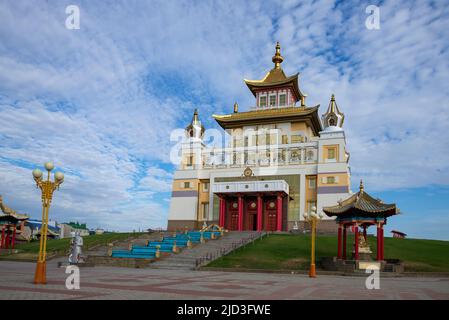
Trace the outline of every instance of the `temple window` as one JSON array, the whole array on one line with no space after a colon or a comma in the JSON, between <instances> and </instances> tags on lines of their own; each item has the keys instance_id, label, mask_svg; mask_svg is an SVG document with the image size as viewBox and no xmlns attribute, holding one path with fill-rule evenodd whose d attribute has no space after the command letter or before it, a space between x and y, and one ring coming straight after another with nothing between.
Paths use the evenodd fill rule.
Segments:
<instances>
[{"instance_id":1,"label":"temple window","mask_svg":"<svg viewBox=\"0 0 449 320\"><path fill-rule=\"evenodd\" d=\"M190 189L190 182L184 182L184 189Z\"/></svg>"},{"instance_id":2,"label":"temple window","mask_svg":"<svg viewBox=\"0 0 449 320\"><path fill-rule=\"evenodd\" d=\"M303 142L303 139L301 135L292 135L291 138L291 143L299 143Z\"/></svg>"},{"instance_id":3,"label":"temple window","mask_svg":"<svg viewBox=\"0 0 449 320\"><path fill-rule=\"evenodd\" d=\"M189 167L193 165L193 156L191 155L190 154L187 158L187 166L189 166Z\"/></svg>"},{"instance_id":4,"label":"temple window","mask_svg":"<svg viewBox=\"0 0 449 320\"><path fill-rule=\"evenodd\" d=\"M204 183L203 184L203 192L208 192L209 190L209 184L210 183L206 182Z\"/></svg>"},{"instance_id":5,"label":"temple window","mask_svg":"<svg viewBox=\"0 0 449 320\"><path fill-rule=\"evenodd\" d=\"M288 144L288 136L286 135L282 135L282 144Z\"/></svg>"},{"instance_id":6,"label":"temple window","mask_svg":"<svg viewBox=\"0 0 449 320\"><path fill-rule=\"evenodd\" d=\"M315 189L316 187L316 178L314 177L310 177L308 180L308 188L311 189Z\"/></svg>"},{"instance_id":7,"label":"temple window","mask_svg":"<svg viewBox=\"0 0 449 320\"><path fill-rule=\"evenodd\" d=\"M260 96L259 103L259 107L266 107L267 103L267 98L264 94L263 96Z\"/></svg>"},{"instance_id":8,"label":"temple window","mask_svg":"<svg viewBox=\"0 0 449 320\"><path fill-rule=\"evenodd\" d=\"M328 176L326 180L326 183L329 184L334 184L335 182L335 177L333 176Z\"/></svg>"},{"instance_id":9,"label":"temple window","mask_svg":"<svg viewBox=\"0 0 449 320\"><path fill-rule=\"evenodd\" d=\"M276 95L270 95L269 100L270 98L269 103L270 101L270 107L272 107L276 105Z\"/></svg>"},{"instance_id":10,"label":"temple window","mask_svg":"<svg viewBox=\"0 0 449 320\"><path fill-rule=\"evenodd\" d=\"M281 106L285 106L286 104L286 94L280 94L279 97L279 105Z\"/></svg>"},{"instance_id":11,"label":"temple window","mask_svg":"<svg viewBox=\"0 0 449 320\"><path fill-rule=\"evenodd\" d=\"M207 219L207 215L209 210L209 203L207 202L203 203L202 204L202 220L206 220Z\"/></svg>"}]
</instances>

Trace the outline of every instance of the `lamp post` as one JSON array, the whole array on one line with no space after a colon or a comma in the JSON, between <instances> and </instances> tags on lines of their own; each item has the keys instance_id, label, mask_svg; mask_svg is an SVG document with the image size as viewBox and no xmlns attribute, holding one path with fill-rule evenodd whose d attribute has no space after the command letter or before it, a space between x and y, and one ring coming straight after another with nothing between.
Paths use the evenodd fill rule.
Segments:
<instances>
[{"instance_id":1,"label":"lamp post","mask_svg":"<svg viewBox=\"0 0 449 320\"><path fill-rule=\"evenodd\" d=\"M316 211L317 209L314 205L311 209L311 210L310 214L306 213L303 214L304 219L311 225L312 238L311 241L311 262L310 266L309 277L315 278L316 276L315 259L315 246L316 230L317 222L323 218L323 213L317 214Z\"/></svg>"},{"instance_id":2,"label":"lamp post","mask_svg":"<svg viewBox=\"0 0 449 320\"><path fill-rule=\"evenodd\" d=\"M42 197L41 195L42 203L42 222L40 232L41 233L38 259L35 272L34 283L37 284L46 284L46 249L48 226L48 215L53 193L63 183L64 177L63 173L57 171L54 175L54 183L50 179L50 173L54 168L54 164L51 162L47 162L43 165L47 171L47 180L43 180L43 175L42 171L38 169L33 169L32 174L37 187L41 189Z\"/></svg>"}]
</instances>

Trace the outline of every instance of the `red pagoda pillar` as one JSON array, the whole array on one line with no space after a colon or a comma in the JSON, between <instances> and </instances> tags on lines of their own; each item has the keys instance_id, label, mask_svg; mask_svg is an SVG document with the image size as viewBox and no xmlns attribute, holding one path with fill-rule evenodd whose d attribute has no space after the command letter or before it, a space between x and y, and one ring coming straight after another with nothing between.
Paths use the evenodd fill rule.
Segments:
<instances>
[{"instance_id":1,"label":"red pagoda pillar","mask_svg":"<svg viewBox=\"0 0 449 320\"><path fill-rule=\"evenodd\" d=\"M11 247L13 250L15 245L16 229L16 225L14 225L13 228L14 228L13 231L12 240Z\"/></svg>"},{"instance_id":2,"label":"red pagoda pillar","mask_svg":"<svg viewBox=\"0 0 449 320\"><path fill-rule=\"evenodd\" d=\"M219 226L221 227L225 227L225 201L223 197L221 196L220 195L219 202Z\"/></svg>"},{"instance_id":3,"label":"red pagoda pillar","mask_svg":"<svg viewBox=\"0 0 449 320\"><path fill-rule=\"evenodd\" d=\"M382 259L381 246L381 225L379 222L377 225L377 255L376 259L379 261L383 260Z\"/></svg>"},{"instance_id":4,"label":"red pagoda pillar","mask_svg":"<svg viewBox=\"0 0 449 320\"><path fill-rule=\"evenodd\" d=\"M240 193L238 196L238 229L239 231L243 231L243 197Z\"/></svg>"},{"instance_id":5,"label":"red pagoda pillar","mask_svg":"<svg viewBox=\"0 0 449 320\"><path fill-rule=\"evenodd\" d=\"M277 231L282 231L282 210L283 205L282 201L282 197L281 193L278 193L277 198Z\"/></svg>"},{"instance_id":6,"label":"red pagoda pillar","mask_svg":"<svg viewBox=\"0 0 449 320\"><path fill-rule=\"evenodd\" d=\"M343 225L343 259L346 260L347 256L347 229L346 225Z\"/></svg>"},{"instance_id":7,"label":"red pagoda pillar","mask_svg":"<svg viewBox=\"0 0 449 320\"><path fill-rule=\"evenodd\" d=\"M358 260L359 258L359 254L358 239L359 230L358 232L358 226L357 223L354 227L354 260Z\"/></svg>"},{"instance_id":8,"label":"red pagoda pillar","mask_svg":"<svg viewBox=\"0 0 449 320\"><path fill-rule=\"evenodd\" d=\"M342 226L343 225L339 224L338 229L338 255L337 257L338 259L342 259Z\"/></svg>"},{"instance_id":9,"label":"red pagoda pillar","mask_svg":"<svg viewBox=\"0 0 449 320\"><path fill-rule=\"evenodd\" d=\"M4 248L5 244L4 246L5 240L5 225L3 225L2 228L2 232L1 239L0 248Z\"/></svg>"},{"instance_id":10,"label":"red pagoda pillar","mask_svg":"<svg viewBox=\"0 0 449 320\"><path fill-rule=\"evenodd\" d=\"M383 223L380 227L381 238L380 242L381 240L381 260L384 260L384 234Z\"/></svg>"},{"instance_id":11,"label":"red pagoda pillar","mask_svg":"<svg viewBox=\"0 0 449 320\"><path fill-rule=\"evenodd\" d=\"M262 212L263 206L263 202L262 195L260 194L258 194L257 199L257 231L262 231L262 226L263 226L262 222L263 222Z\"/></svg>"}]
</instances>

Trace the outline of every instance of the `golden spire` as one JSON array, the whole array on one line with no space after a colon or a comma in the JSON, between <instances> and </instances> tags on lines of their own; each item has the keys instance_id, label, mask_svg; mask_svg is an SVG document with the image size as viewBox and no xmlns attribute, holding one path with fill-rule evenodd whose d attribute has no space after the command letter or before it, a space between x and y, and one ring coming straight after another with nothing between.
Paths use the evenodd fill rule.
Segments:
<instances>
[{"instance_id":1,"label":"golden spire","mask_svg":"<svg viewBox=\"0 0 449 320\"><path fill-rule=\"evenodd\" d=\"M275 65L275 69L279 69L280 67L280 63L282 63L284 59L281 55L280 52L280 46L279 42L277 42L275 55L272 58L272 60Z\"/></svg>"},{"instance_id":2,"label":"golden spire","mask_svg":"<svg viewBox=\"0 0 449 320\"><path fill-rule=\"evenodd\" d=\"M335 112L335 95L333 94L331 95L330 110L331 112Z\"/></svg>"},{"instance_id":3,"label":"golden spire","mask_svg":"<svg viewBox=\"0 0 449 320\"><path fill-rule=\"evenodd\" d=\"M238 113L238 104L236 101L234 104L234 113Z\"/></svg>"},{"instance_id":4,"label":"golden spire","mask_svg":"<svg viewBox=\"0 0 449 320\"><path fill-rule=\"evenodd\" d=\"M198 114L198 110L196 109L195 108L193 117L192 121L192 125L194 124L198 124L199 122Z\"/></svg>"},{"instance_id":5,"label":"golden spire","mask_svg":"<svg viewBox=\"0 0 449 320\"><path fill-rule=\"evenodd\" d=\"M359 186L360 190L360 193L364 192L364 188L363 181L361 178L360 183L360 188Z\"/></svg>"}]
</instances>

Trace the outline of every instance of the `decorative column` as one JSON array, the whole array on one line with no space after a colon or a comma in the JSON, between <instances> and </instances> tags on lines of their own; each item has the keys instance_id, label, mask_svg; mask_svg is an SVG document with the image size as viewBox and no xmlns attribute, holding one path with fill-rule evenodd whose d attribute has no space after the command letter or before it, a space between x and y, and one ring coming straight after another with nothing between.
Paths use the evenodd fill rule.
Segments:
<instances>
[{"instance_id":1,"label":"decorative column","mask_svg":"<svg viewBox=\"0 0 449 320\"><path fill-rule=\"evenodd\" d=\"M257 231L262 231L263 221L262 211L263 209L263 203L262 194L258 194L257 199Z\"/></svg>"},{"instance_id":2,"label":"decorative column","mask_svg":"<svg viewBox=\"0 0 449 320\"><path fill-rule=\"evenodd\" d=\"M220 196L219 199L219 226L224 228L225 224L225 212L224 207L225 209L224 202L225 201L223 197L224 196Z\"/></svg>"},{"instance_id":3,"label":"decorative column","mask_svg":"<svg viewBox=\"0 0 449 320\"><path fill-rule=\"evenodd\" d=\"M277 198L277 226L276 230L278 231L282 231L282 222L283 204L282 197L281 193L278 193Z\"/></svg>"},{"instance_id":4,"label":"decorative column","mask_svg":"<svg viewBox=\"0 0 449 320\"><path fill-rule=\"evenodd\" d=\"M343 225L343 259L346 260L347 256L347 229L346 225Z\"/></svg>"},{"instance_id":5,"label":"decorative column","mask_svg":"<svg viewBox=\"0 0 449 320\"><path fill-rule=\"evenodd\" d=\"M338 254L337 258L340 259L342 259L342 224L339 224L338 229Z\"/></svg>"},{"instance_id":6,"label":"decorative column","mask_svg":"<svg viewBox=\"0 0 449 320\"><path fill-rule=\"evenodd\" d=\"M243 231L243 196L240 194L238 194L238 231Z\"/></svg>"},{"instance_id":7,"label":"decorative column","mask_svg":"<svg viewBox=\"0 0 449 320\"><path fill-rule=\"evenodd\" d=\"M358 260L359 258L359 254L358 237L359 233L358 229L358 225L356 224L355 223L354 230L354 260Z\"/></svg>"}]
</instances>

